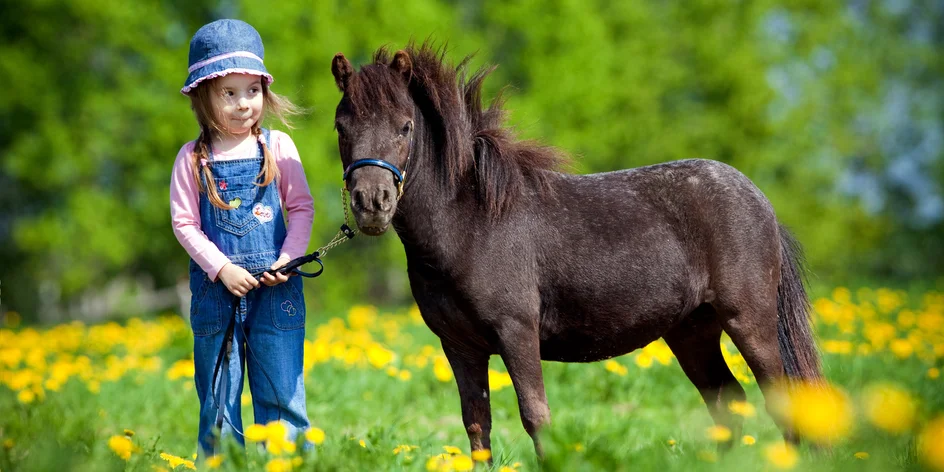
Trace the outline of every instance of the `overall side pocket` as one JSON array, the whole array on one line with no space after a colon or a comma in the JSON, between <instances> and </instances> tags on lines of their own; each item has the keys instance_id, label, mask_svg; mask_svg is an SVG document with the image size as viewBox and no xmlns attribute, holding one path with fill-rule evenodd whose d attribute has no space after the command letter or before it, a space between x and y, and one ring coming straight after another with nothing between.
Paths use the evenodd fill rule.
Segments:
<instances>
[{"instance_id":1,"label":"overall side pocket","mask_svg":"<svg viewBox=\"0 0 944 472\"><path fill-rule=\"evenodd\" d=\"M207 275L201 272L202 276L195 276L192 272L190 285L192 294L191 299L190 321L194 336L208 336L218 333L222 328L222 320L218 287L224 285L219 281L215 282L210 281Z\"/></svg>"}]
</instances>

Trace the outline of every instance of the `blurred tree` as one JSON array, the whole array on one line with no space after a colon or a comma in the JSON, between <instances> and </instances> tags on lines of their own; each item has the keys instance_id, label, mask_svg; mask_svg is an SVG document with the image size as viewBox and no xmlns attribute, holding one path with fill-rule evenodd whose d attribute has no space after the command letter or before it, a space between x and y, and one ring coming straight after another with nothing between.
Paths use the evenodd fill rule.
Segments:
<instances>
[{"instance_id":1,"label":"blurred tree","mask_svg":"<svg viewBox=\"0 0 944 472\"><path fill-rule=\"evenodd\" d=\"M511 120L524 137L541 139L574 154L576 172L604 171L690 157L724 160L742 170L771 198L781 220L796 231L819 278L842 281L861 274L889 277L936 276L944 260L939 241L944 237L942 95L944 5L930 0L746 2L699 0L681 3L556 0L376 2L370 0L264 3L239 1L149 2L27 0L8 5L0 22L0 71L12 79L0 100L0 198L9 215L0 219L3 308L20 310L27 319L56 314L40 310L39 299L68 300L119 275L145 275L165 287L186 276L187 257L170 232L168 189L170 167L179 147L198 133L186 99L177 92L185 75L189 37L200 25L219 17L239 17L255 25L265 40L267 65L276 77L275 88L311 111L291 133L302 154L317 209L310 250L327 242L343 219L333 111L340 97L329 71L331 56L341 50L357 65L368 62L377 46L398 47L430 37L449 44L447 56L454 61L474 52L473 66L496 62L500 67L486 85L492 96L507 84ZM326 257L326 274L305 286L313 310L337 310L356 302L401 303L409 300L402 250L395 236L356 239Z\"/></svg>"}]
</instances>

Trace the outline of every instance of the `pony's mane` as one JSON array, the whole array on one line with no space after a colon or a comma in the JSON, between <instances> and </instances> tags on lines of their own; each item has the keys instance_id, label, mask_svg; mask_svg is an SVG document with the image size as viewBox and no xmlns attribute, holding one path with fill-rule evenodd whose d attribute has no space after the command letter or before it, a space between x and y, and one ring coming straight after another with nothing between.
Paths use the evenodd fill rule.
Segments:
<instances>
[{"instance_id":1,"label":"pony's mane","mask_svg":"<svg viewBox=\"0 0 944 472\"><path fill-rule=\"evenodd\" d=\"M478 201L495 217L502 215L528 186L537 186L546 194L550 191L545 170L561 170L568 162L567 156L553 147L536 142L519 140L507 125L501 92L487 108L482 106L482 84L495 66L480 68L466 79L467 67L472 56L467 56L457 65L447 65L445 59L445 47L437 48L427 41L417 48L412 41L405 50L412 61L412 75L409 81L409 95L422 113L431 130L435 153L440 157L436 167L444 184L452 188L473 180ZM402 88L402 79L390 70L391 53L385 46L376 51L372 65L364 67L350 80L348 94L355 113L404 106L397 90Z\"/></svg>"}]
</instances>

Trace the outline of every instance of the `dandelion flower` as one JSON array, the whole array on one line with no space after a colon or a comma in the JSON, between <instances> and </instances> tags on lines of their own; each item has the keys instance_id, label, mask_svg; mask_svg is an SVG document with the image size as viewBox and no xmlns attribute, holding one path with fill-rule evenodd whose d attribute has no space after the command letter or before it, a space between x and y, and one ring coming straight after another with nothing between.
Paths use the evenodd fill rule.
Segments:
<instances>
[{"instance_id":1,"label":"dandelion flower","mask_svg":"<svg viewBox=\"0 0 944 472\"><path fill-rule=\"evenodd\" d=\"M894 434L901 434L908 431L914 423L917 409L915 402L909 393L898 387L886 384L873 386L865 392L863 400L866 417L877 427Z\"/></svg>"},{"instance_id":2,"label":"dandelion flower","mask_svg":"<svg viewBox=\"0 0 944 472\"><path fill-rule=\"evenodd\" d=\"M847 437L853 426L853 417L852 410L849 400L841 390L829 385L809 383L807 384L789 385L779 392L773 403L773 407L777 410L779 414L790 419L792 424L801 437L819 444L832 444Z\"/></svg>"},{"instance_id":3,"label":"dandelion flower","mask_svg":"<svg viewBox=\"0 0 944 472\"><path fill-rule=\"evenodd\" d=\"M940 374L940 370L937 368L933 367L928 369L927 373L927 377L932 380L935 379L939 378Z\"/></svg>"},{"instance_id":4,"label":"dandelion flower","mask_svg":"<svg viewBox=\"0 0 944 472\"><path fill-rule=\"evenodd\" d=\"M108 441L108 447L119 457L126 461L129 460L133 449L133 443L129 437L122 435L112 435Z\"/></svg>"},{"instance_id":5,"label":"dandelion flower","mask_svg":"<svg viewBox=\"0 0 944 472\"><path fill-rule=\"evenodd\" d=\"M316 445L321 445L324 441L326 436L324 431L321 429L316 427L312 427L306 431L306 439L310 442Z\"/></svg>"},{"instance_id":6,"label":"dandelion flower","mask_svg":"<svg viewBox=\"0 0 944 472\"><path fill-rule=\"evenodd\" d=\"M933 469L939 471L944 471L944 447L941 446L944 444L944 416L939 416L925 427L918 439L918 447L919 455L924 462Z\"/></svg>"},{"instance_id":7,"label":"dandelion flower","mask_svg":"<svg viewBox=\"0 0 944 472\"><path fill-rule=\"evenodd\" d=\"M751 446L755 444L757 439L750 435L744 435L742 438L742 444L749 446Z\"/></svg>"},{"instance_id":8,"label":"dandelion flower","mask_svg":"<svg viewBox=\"0 0 944 472\"><path fill-rule=\"evenodd\" d=\"M441 356L437 356L439 357L434 358L433 365L433 371L435 376L439 381L443 382L447 382L451 380L453 375L450 367L446 359Z\"/></svg>"},{"instance_id":9,"label":"dandelion flower","mask_svg":"<svg viewBox=\"0 0 944 472\"><path fill-rule=\"evenodd\" d=\"M443 446L443 448L446 452L447 453L451 455L461 455L463 451L459 448L454 446L448 445L447 446Z\"/></svg>"},{"instance_id":10,"label":"dandelion flower","mask_svg":"<svg viewBox=\"0 0 944 472\"><path fill-rule=\"evenodd\" d=\"M724 426L719 425L715 425L706 429L706 434L708 438L714 441L719 442L725 442L731 439L732 434L730 429Z\"/></svg>"},{"instance_id":11,"label":"dandelion flower","mask_svg":"<svg viewBox=\"0 0 944 472\"><path fill-rule=\"evenodd\" d=\"M868 452L860 452L862 451L854 453L854 457L857 459L864 460L868 459L870 456Z\"/></svg>"},{"instance_id":12,"label":"dandelion flower","mask_svg":"<svg viewBox=\"0 0 944 472\"><path fill-rule=\"evenodd\" d=\"M743 401L731 401L728 406L730 412L736 415L741 416L745 418L753 418L756 414L756 410L754 406L750 403Z\"/></svg>"},{"instance_id":13,"label":"dandelion flower","mask_svg":"<svg viewBox=\"0 0 944 472\"><path fill-rule=\"evenodd\" d=\"M258 424L252 424L247 427L244 432L244 436L246 440L253 442L262 442L266 440L267 436L267 430L265 426Z\"/></svg>"},{"instance_id":14,"label":"dandelion flower","mask_svg":"<svg viewBox=\"0 0 944 472\"><path fill-rule=\"evenodd\" d=\"M765 450L765 455L768 461L775 467L781 469L792 469L797 463L799 459L798 453L793 446L785 443L781 443L768 446Z\"/></svg>"},{"instance_id":15,"label":"dandelion flower","mask_svg":"<svg viewBox=\"0 0 944 472\"><path fill-rule=\"evenodd\" d=\"M292 469L292 464L290 460L285 458L274 458L268 462L265 466L265 472L290 472Z\"/></svg>"},{"instance_id":16,"label":"dandelion flower","mask_svg":"<svg viewBox=\"0 0 944 472\"><path fill-rule=\"evenodd\" d=\"M216 469L220 467L223 461L223 455L215 455L206 459L205 464L208 468L212 469Z\"/></svg>"},{"instance_id":17,"label":"dandelion flower","mask_svg":"<svg viewBox=\"0 0 944 472\"><path fill-rule=\"evenodd\" d=\"M195 470L194 462L171 454L162 452L159 457L167 462L171 469L175 469L179 466L183 465L186 469Z\"/></svg>"},{"instance_id":18,"label":"dandelion flower","mask_svg":"<svg viewBox=\"0 0 944 472\"><path fill-rule=\"evenodd\" d=\"M605 361L604 366L607 371L614 373L620 376L624 376L628 374L628 369L617 361L612 359Z\"/></svg>"},{"instance_id":19,"label":"dandelion flower","mask_svg":"<svg viewBox=\"0 0 944 472\"><path fill-rule=\"evenodd\" d=\"M489 449L482 449L478 450L472 451L471 456L472 460L478 462L483 462L488 461L492 457L491 453Z\"/></svg>"},{"instance_id":20,"label":"dandelion flower","mask_svg":"<svg viewBox=\"0 0 944 472\"><path fill-rule=\"evenodd\" d=\"M366 448L366 442L363 440L359 440L358 444L359 442L360 447L365 448Z\"/></svg>"},{"instance_id":21,"label":"dandelion flower","mask_svg":"<svg viewBox=\"0 0 944 472\"><path fill-rule=\"evenodd\" d=\"M458 471L469 471L473 470L474 466L474 461L470 457L463 455L458 455L453 458L452 463L453 470Z\"/></svg>"},{"instance_id":22,"label":"dandelion flower","mask_svg":"<svg viewBox=\"0 0 944 472\"><path fill-rule=\"evenodd\" d=\"M668 445L671 446L675 446L677 443L678 442L674 439L669 439L667 442Z\"/></svg>"}]
</instances>

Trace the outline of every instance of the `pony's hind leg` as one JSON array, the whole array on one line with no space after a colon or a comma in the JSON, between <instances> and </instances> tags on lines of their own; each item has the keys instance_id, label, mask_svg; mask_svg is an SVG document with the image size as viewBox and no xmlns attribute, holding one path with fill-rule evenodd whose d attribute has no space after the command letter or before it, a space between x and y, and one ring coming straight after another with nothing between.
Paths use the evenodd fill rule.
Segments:
<instances>
[{"instance_id":1,"label":"pony's hind leg","mask_svg":"<svg viewBox=\"0 0 944 472\"><path fill-rule=\"evenodd\" d=\"M489 356L483 353L475 352L450 345L444 341L442 344L445 355L451 366L457 383L460 398L463 421L470 441L471 451L486 449L491 449L490 442L491 419L489 390L487 369Z\"/></svg>"},{"instance_id":2,"label":"pony's hind leg","mask_svg":"<svg viewBox=\"0 0 944 472\"><path fill-rule=\"evenodd\" d=\"M727 448L740 437L742 418L730 412L730 403L734 401L745 401L746 397L745 391L732 374L723 357L720 344L722 330L712 306L705 304L699 307L682 322L663 337L675 355L683 371L699 391L715 423L728 428L732 434L732 441L722 444L722 448Z\"/></svg>"},{"instance_id":3,"label":"pony's hind leg","mask_svg":"<svg viewBox=\"0 0 944 472\"><path fill-rule=\"evenodd\" d=\"M723 308L716 306L723 329L730 337L748 365L765 397L767 411L777 424L786 440L795 444L798 440L790 427L778 413L774 403L776 383L785 377L784 364L781 355L778 337L776 292L765 300L754 291L755 296L744 297L742 308Z\"/></svg>"}]
</instances>

